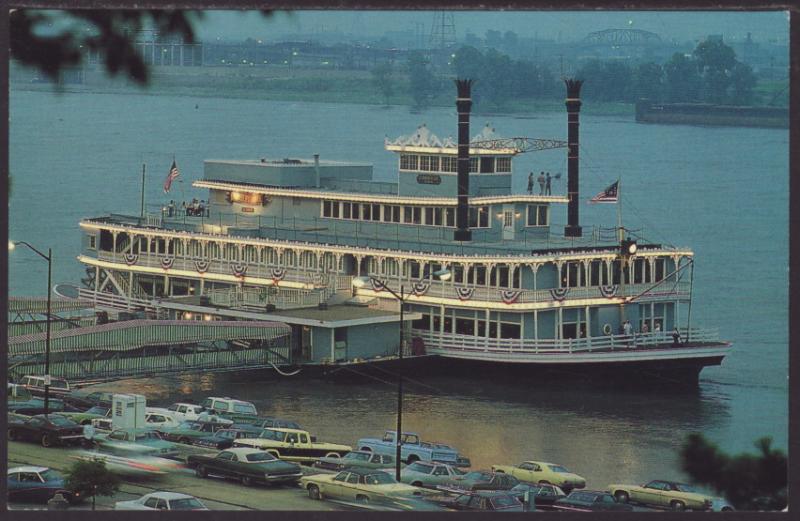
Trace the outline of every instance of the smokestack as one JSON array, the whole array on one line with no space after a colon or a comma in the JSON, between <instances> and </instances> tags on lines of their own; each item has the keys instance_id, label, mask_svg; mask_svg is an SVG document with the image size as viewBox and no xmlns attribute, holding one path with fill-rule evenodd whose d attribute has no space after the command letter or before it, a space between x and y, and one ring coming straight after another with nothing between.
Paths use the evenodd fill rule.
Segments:
<instances>
[{"instance_id":1,"label":"smokestack","mask_svg":"<svg viewBox=\"0 0 800 521\"><path fill-rule=\"evenodd\" d=\"M320 177L319 164L319 154L314 154L313 157L314 157L315 179L315 183L317 188L319 188L321 183Z\"/></svg>"},{"instance_id":2,"label":"smokestack","mask_svg":"<svg viewBox=\"0 0 800 521\"><path fill-rule=\"evenodd\" d=\"M471 241L471 232L469 228L469 203L468 199L469 187L469 176L470 164L469 147L470 143L469 128L471 105L471 86L474 80L468 79L455 79L458 93L456 103L458 115L458 153L457 172L458 202L456 212L456 228L454 235L454 241Z\"/></svg>"},{"instance_id":3,"label":"smokestack","mask_svg":"<svg viewBox=\"0 0 800 521\"><path fill-rule=\"evenodd\" d=\"M565 229L565 237L582 237L582 231L579 221L579 114L581 105L580 92L583 80L573 79L564 79L567 90L567 97L565 101L568 118L568 171L567 188L569 200L567 225Z\"/></svg>"}]
</instances>

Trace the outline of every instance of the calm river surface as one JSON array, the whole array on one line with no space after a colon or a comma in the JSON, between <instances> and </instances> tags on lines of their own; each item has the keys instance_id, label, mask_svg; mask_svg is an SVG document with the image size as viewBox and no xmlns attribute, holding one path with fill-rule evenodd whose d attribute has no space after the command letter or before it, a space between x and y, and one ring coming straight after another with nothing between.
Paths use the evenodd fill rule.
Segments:
<instances>
[{"instance_id":1,"label":"calm river surface","mask_svg":"<svg viewBox=\"0 0 800 521\"><path fill-rule=\"evenodd\" d=\"M768 434L785 451L788 437L788 134L787 130L648 125L636 124L631 117L583 116L581 120L581 196L587 199L621 176L623 223L655 241L693 248L696 254L692 324L716 327L735 347L722 366L703 370L699 390L686 394L599 390L521 381L494 382L480 379L427 378L424 385L407 385L405 428L421 432L424 438L453 443L479 467L534 458L558 462L588 478L588 487L603 487L612 482L682 478L676 452L687 432L700 431L729 451L751 450L754 439ZM146 202L161 205L169 199L207 198L190 183L202 176L202 160L211 158L308 157L317 152L322 158L373 162L377 179L390 179L395 167L394 155L383 150L383 137L410 133L423 122L442 138L456 133L455 109L432 109L417 115L404 108L167 96L54 93L11 91L11 162L10 237L54 250L54 282L78 283L84 271L76 260L80 245L79 219L113 212L139 214L142 161L147 164ZM395 424L395 387L377 382L355 385L253 375L244 382L240 376L205 376L125 382L124 389L146 393L155 402L209 395L233 395L254 401L262 413L294 419L324 440L353 443L361 436L378 435ZM473 136L489 120L500 135L566 139L566 114L556 111L531 118L472 116ZM44 295L47 263L20 249L8 260L11 295ZM522 192L528 170L566 172L565 151L558 150L522 155L516 162L515 188ZM617 213L612 205L581 205L581 224L614 226ZM180 182L166 198L161 187L174 155L181 172ZM554 211L554 223L566 221L566 208ZM554 185L554 194L565 191L564 177Z\"/></svg>"}]
</instances>

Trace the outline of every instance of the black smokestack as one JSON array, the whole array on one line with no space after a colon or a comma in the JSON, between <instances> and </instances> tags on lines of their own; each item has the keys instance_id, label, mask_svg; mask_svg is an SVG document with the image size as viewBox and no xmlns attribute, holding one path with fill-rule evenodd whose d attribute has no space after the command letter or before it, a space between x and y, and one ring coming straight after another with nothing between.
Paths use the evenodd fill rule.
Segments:
<instances>
[{"instance_id":1,"label":"black smokestack","mask_svg":"<svg viewBox=\"0 0 800 521\"><path fill-rule=\"evenodd\" d=\"M471 85L474 80L466 79L455 79L458 93L456 103L458 115L458 160L457 167L458 203L456 211L456 228L454 235L454 241L471 241L471 232L468 225L469 205L468 197L469 189L469 176L470 164L469 147L470 143L469 128L471 105Z\"/></svg>"},{"instance_id":2,"label":"black smokestack","mask_svg":"<svg viewBox=\"0 0 800 521\"><path fill-rule=\"evenodd\" d=\"M571 79L564 79L567 90L567 97L565 102L568 116L568 171L567 188L569 200L567 225L565 229L565 237L582 237L582 230L579 224L579 114L581 105L580 92L583 80Z\"/></svg>"}]
</instances>

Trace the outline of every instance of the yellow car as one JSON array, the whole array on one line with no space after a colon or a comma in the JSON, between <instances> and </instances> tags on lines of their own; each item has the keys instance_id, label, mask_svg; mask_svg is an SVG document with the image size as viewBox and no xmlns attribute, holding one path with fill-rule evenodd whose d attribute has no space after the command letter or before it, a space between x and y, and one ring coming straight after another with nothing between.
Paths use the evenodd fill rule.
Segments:
<instances>
[{"instance_id":1,"label":"yellow car","mask_svg":"<svg viewBox=\"0 0 800 521\"><path fill-rule=\"evenodd\" d=\"M267 451L277 458L287 461L302 463L311 463L322 457L339 457L343 456L352 450L351 446L322 442L317 442L315 437L310 435L307 431L297 429L279 428L264 428L256 438L239 438L234 441L233 446L255 448Z\"/></svg>"},{"instance_id":2,"label":"yellow car","mask_svg":"<svg viewBox=\"0 0 800 521\"><path fill-rule=\"evenodd\" d=\"M300 479L301 487L305 489L311 499L319 500L326 498L364 503L379 502L388 498L421 496L424 492L421 488L399 483L388 473L380 470L354 467L335 474L321 474L305 476Z\"/></svg>"},{"instance_id":3,"label":"yellow car","mask_svg":"<svg viewBox=\"0 0 800 521\"><path fill-rule=\"evenodd\" d=\"M563 466L547 462L533 461L525 461L515 466L505 465L492 465L492 471L496 472L509 474L521 481L533 483L543 483L555 485L561 488L568 494L571 490L585 488L586 482L584 478L576 474L570 472Z\"/></svg>"},{"instance_id":4,"label":"yellow car","mask_svg":"<svg viewBox=\"0 0 800 521\"><path fill-rule=\"evenodd\" d=\"M710 510L714 498L700 493L690 486L682 483L659 480L654 480L641 486L635 485L614 484L608 485L608 490L616 499L620 503L631 502L660 507L666 507L679 511L687 509L698 510Z\"/></svg>"}]
</instances>

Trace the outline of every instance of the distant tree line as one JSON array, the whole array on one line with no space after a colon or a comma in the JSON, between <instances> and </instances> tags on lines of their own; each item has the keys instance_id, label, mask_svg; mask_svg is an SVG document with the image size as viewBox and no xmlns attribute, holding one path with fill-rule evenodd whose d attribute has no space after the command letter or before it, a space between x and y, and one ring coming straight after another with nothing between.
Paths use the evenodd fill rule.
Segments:
<instances>
[{"instance_id":1,"label":"distant tree line","mask_svg":"<svg viewBox=\"0 0 800 521\"><path fill-rule=\"evenodd\" d=\"M653 62L643 63L632 67L625 63L614 61L590 60L579 69L576 76L587 80L582 93L585 98L601 101L632 102L645 98L655 102L704 102L716 104L747 105L753 103L756 78L750 66L738 61L732 48L717 40L707 40L699 44L690 56L677 52L664 65Z\"/></svg>"}]
</instances>

